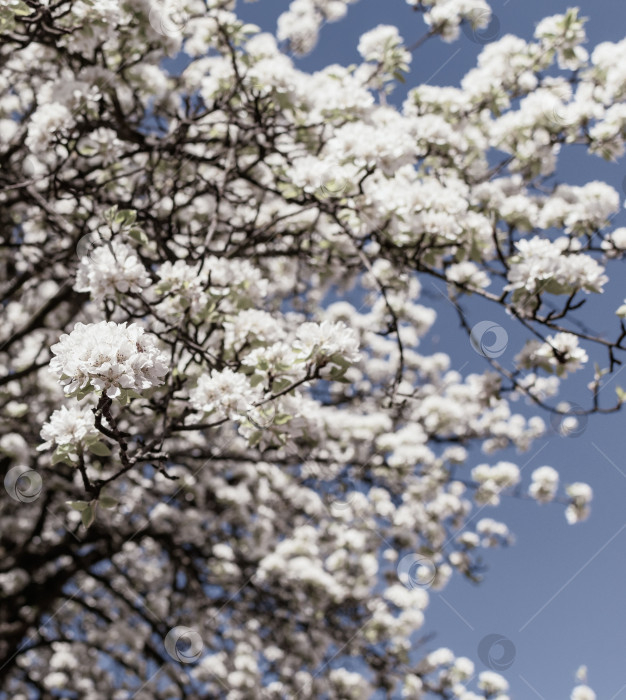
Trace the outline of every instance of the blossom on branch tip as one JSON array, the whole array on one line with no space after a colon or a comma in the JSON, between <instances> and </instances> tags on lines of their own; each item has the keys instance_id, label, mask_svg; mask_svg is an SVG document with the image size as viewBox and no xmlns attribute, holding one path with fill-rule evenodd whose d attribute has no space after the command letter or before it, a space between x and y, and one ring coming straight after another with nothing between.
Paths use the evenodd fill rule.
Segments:
<instances>
[{"instance_id":1,"label":"blossom on branch tip","mask_svg":"<svg viewBox=\"0 0 626 700\"><path fill-rule=\"evenodd\" d=\"M569 255L565 252L570 240L564 237L553 242L535 235L532 239L523 239L516 242L517 254L511 258L508 276L509 283L504 289L511 290L521 290L538 295L543 292L554 294L570 294L578 290L589 292L601 292L603 286L608 280L601 265L593 258L579 252Z\"/></svg>"},{"instance_id":2,"label":"blossom on branch tip","mask_svg":"<svg viewBox=\"0 0 626 700\"><path fill-rule=\"evenodd\" d=\"M596 695L594 691L588 686L584 685L579 685L574 688L571 695L571 700L596 700Z\"/></svg>"},{"instance_id":3,"label":"blossom on branch tip","mask_svg":"<svg viewBox=\"0 0 626 700\"><path fill-rule=\"evenodd\" d=\"M54 411L48 420L42 427L40 435L46 442L39 446L38 450L48 449L53 446L76 445L82 442L96 439L101 435L95 427L95 418L91 408L76 406L67 407L63 406L59 409Z\"/></svg>"},{"instance_id":4,"label":"blossom on branch tip","mask_svg":"<svg viewBox=\"0 0 626 700\"><path fill-rule=\"evenodd\" d=\"M67 396L84 395L93 389L104 393L110 398L119 398L124 390L139 392L161 385L168 371L166 355L158 349L155 337L146 333L139 325L104 321L90 324L76 323L70 334L63 334L58 343L50 347L54 356L50 362L50 370L58 376Z\"/></svg>"},{"instance_id":5,"label":"blossom on branch tip","mask_svg":"<svg viewBox=\"0 0 626 700\"><path fill-rule=\"evenodd\" d=\"M295 350L307 358L319 363L335 355L339 355L346 361L350 363L356 362L360 359L359 344L354 330L348 327L341 321L334 323L324 320L321 324L313 322L305 322L297 329Z\"/></svg>"},{"instance_id":6,"label":"blossom on branch tip","mask_svg":"<svg viewBox=\"0 0 626 700\"><path fill-rule=\"evenodd\" d=\"M593 493L592 489L588 484L581 482L576 482L569 485L566 489L566 493L570 499L570 503L566 509L565 514L568 524L574 524L586 520L590 512L589 504L593 497Z\"/></svg>"},{"instance_id":7,"label":"blossom on branch tip","mask_svg":"<svg viewBox=\"0 0 626 700\"><path fill-rule=\"evenodd\" d=\"M529 488L529 494L540 503L546 503L552 501L555 497L559 481L559 475L557 471L549 466L543 466L534 470L531 476L532 482Z\"/></svg>"}]
</instances>

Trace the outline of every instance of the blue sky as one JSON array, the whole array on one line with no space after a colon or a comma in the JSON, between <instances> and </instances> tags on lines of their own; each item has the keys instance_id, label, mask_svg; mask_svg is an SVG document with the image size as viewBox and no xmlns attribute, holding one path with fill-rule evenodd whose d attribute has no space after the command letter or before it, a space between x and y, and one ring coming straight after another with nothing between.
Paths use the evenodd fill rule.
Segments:
<instances>
[{"instance_id":1,"label":"blue sky","mask_svg":"<svg viewBox=\"0 0 626 700\"><path fill-rule=\"evenodd\" d=\"M539 506L530 501L506 497L499 508L485 508L479 515L504 520L516 536L516 544L508 549L487 551L484 559L489 568L480 587L456 577L442 593L432 592L425 632L436 631L438 636L427 647L449 646L457 655L469 655L477 664L477 672L488 668L478 659L478 645L487 634L499 634L510 639L515 648L515 659L505 673L515 700L569 698L578 665L587 664L590 683L600 700L626 700L626 666L622 660L626 645L626 508L626 462L623 458L624 413L591 417L582 435L567 438L551 432L524 454L501 452L494 456L475 454L473 464L508 459L520 465L525 486L534 468L548 464L560 470L562 482L587 481L595 489L591 517L587 522L570 527L564 519L564 507L558 504ZM347 64L360 61L356 49L360 34L378 24L397 24L408 46L425 33L425 24L403 0L359 0L343 21L325 27L315 52L296 63L304 70L316 70L331 62ZM492 0L491 5L500 27L498 36L511 33L530 39L537 22L544 16L562 12L577 4L587 22L588 49L605 40L618 41L626 35L626 3L609 0L585 0L575 3L547 0ZM435 38L415 53L406 88L425 82L454 86L473 65L481 47L464 36L449 45ZM453 367L465 373L486 369L486 361L474 352L460 328L454 309L434 288L442 286L427 279L421 281L439 314L437 324L419 351L441 350L451 355ZM617 188L623 198L622 183L626 174L626 163L608 164L579 150L565 154L561 161L561 180L575 185L602 178ZM626 295L621 278L623 268L620 262L608 268L613 277L604 295L590 300L580 317L600 334L614 337L618 326L614 311ZM472 323L488 318L502 325L509 334L509 347L499 360L507 367L520 347L522 336L511 319L497 308L465 301ZM276 16L288 6L288 1L264 0L253 4L240 3L239 14L266 30L274 31ZM589 395L581 390L591 378L593 362L566 386L562 397L589 406ZM614 401L616 385L626 386L626 371L609 382L606 399ZM398 90L389 101L400 103L405 90ZM615 225L626 225L623 211L615 218ZM589 354L604 366L607 356ZM515 410L528 412L523 403L518 403Z\"/></svg>"}]
</instances>

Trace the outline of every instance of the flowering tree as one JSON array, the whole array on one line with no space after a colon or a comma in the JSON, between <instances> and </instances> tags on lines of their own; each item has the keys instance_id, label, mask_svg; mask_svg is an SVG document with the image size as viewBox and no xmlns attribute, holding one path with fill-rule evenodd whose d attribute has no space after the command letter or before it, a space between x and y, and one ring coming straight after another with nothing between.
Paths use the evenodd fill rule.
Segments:
<instances>
[{"instance_id":1,"label":"flowering tree","mask_svg":"<svg viewBox=\"0 0 626 700\"><path fill-rule=\"evenodd\" d=\"M608 183L552 184L561 150L576 145L607 160L622 156L626 134L626 41L584 50L584 22L575 10L541 21L531 42L509 35L487 44L459 88L417 85L398 109L387 99L427 37L454 41L462 28L478 34L491 20L485 0L408 0L427 23L426 34L407 48L396 27L382 24L360 37L360 65L303 73L293 58L314 49L322 25L342 18L353 0L295 0L279 19L276 38L238 19L234 1L0 0L0 197L3 322L0 331L2 437L0 447L7 497L2 500L0 650L0 695L14 699L293 698L507 698L507 680L444 648L428 651L419 636L430 594L458 574L477 581L481 549L508 543L507 524L477 514L506 493L562 503L569 523L587 518L592 492L583 482L562 486L553 466L541 466L523 487L518 465L497 456L506 447L525 449L546 430L542 416L556 415L567 432L587 413L617 411L624 397L599 391L604 377L617 369L624 347L626 306L618 308L612 337L598 337L579 326L577 310L609 282L605 270L626 252L626 231L609 225L621 202ZM472 348L485 358L482 375L456 372L445 353L419 354L418 344L436 321L435 311L417 300L427 279L443 281ZM524 335L511 369L497 361L511 339L495 321L469 322L469 296L483 308L503 308ZM563 379L586 366L590 354L599 357L586 407L557 402ZM162 59L185 53L185 69L169 74ZM530 417L513 412L510 401L522 397L537 410ZM573 699L595 698L581 671Z\"/></svg>"}]
</instances>

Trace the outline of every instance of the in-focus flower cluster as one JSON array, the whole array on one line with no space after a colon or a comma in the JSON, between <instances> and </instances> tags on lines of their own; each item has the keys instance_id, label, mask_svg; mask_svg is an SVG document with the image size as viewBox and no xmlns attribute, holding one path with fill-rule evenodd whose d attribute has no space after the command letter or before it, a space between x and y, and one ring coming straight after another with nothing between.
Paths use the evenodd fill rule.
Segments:
<instances>
[{"instance_id":1,"label":"in-focus flower cluster","mask_svg":"<svg viewBox=\"0 0 626 700\"><path fill-rule=\"evenodd\" d=\"M42 425L41 436L45 442L39 446L39 450L49 449L53 446L61 446L87 444L100 436L99 431L95 428L93 411L88 407L82 407L74 405L70 407L63 406L53 412L47 422Z\"/></svg>"},{"instance_id":2,"label":"in-focus flower cluster","mask_svg":"<svg viewBox=\"0 0 626 700\"><path fill-rule=\"evenodd\" d=\"M299 327L296 335L295 352L299 354L301 361L307 361L326 368L324 375L328 375L333 378L344 371L349 364L357 362L360 358L358 339L353 329L347 327L345 323L341 321L334 323L323 321L322 323L306 322Z\"/></svg>"},{"instance_id":3,"label":"in-focus flower cluster","mask_svg":"<svg viewBox=\"0 0 626 700\"><path fill-rule=\"evenodd\" d=\"M554 294L570 294L578 290L593 292L600 292L603 286L608 280L601 265L590 256L579 253L567 255L563 253L569 245L569 239L561 238L554 242L536 236L530 239L524 239L516 242L517 255L512 258L508 277L509 281L508 290L523 290L526 294L517 296L525 300L528 294L539 294L543 292Z\"/></svg>"},{"instance_id":4,"label":"in-focus flower cluster","mask_svg":"<svg viewBox=\"0 0 626 700\"><path fill-rule=\"evenodd\" d=\"M55 356L50 362L50 370L58 376L67 396L83 396L93 390L104 392L108 398L119 398L125 392L133 391L137 394L161 384L168 371L166 355L157 347L155 338L146 332L138 325L103 321L90 324L77 323L71 333L62 335L58 343L50 347Z\"/></svg>"}]
</instances>

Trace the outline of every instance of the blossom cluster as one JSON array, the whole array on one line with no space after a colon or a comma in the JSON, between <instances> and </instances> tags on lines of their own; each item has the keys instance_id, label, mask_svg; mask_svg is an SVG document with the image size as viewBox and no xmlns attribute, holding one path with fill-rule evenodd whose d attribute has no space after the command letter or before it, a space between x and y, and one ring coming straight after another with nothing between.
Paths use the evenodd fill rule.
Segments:
<instances>
[{"instance_id":1,"label":"blossom cluster","mask_svg":"<svg viewBox=\"0 0 626 700\"><path fill-rule=\"evenodd\" d=\"M588 484L581 482L576 482L569 485L566 489L566 493L570 500L565 513L568 523L573 524L584 520L588 518L590 511L589 504L593 497L593 493L592 489Z\"/></svg>"},{"instance_id":2,"label":"blossom cluster","mask_svg":"<svg viewBox=\"0 0 626 700\"><path fill-rule=\"evenodd\" d=\"M157 347L156 339L138 325L103 321L90 324L77 323L71 333L62 335L58 342L50 348L55 355L50 362L50 370L59 378L67 396L80 395L94 390L105 393L108 398L117 398L128 390L139 393L163 383L163 379L169 370L166 355Z\"/></svg>"},{"instance_id":3,"label":"blossom cluster","mask_svg":"<svg viewBox=\"0 0 626 700\"><path fill-rule=\"evenodd\" d=\"M428 9L424 18L427 24L446 41L452 41L459 37L459 27L462 21L469 21L474 28L482 28L488 25L491 15L491 9L485 0L407 0L408 4L412 6L425 5Z\"/></svg>"},{"instance_id":4,"label":"blossom cluster","mask_svg":"<svg viewBox=\"0 0 626 700\"><path fill-rule=\"evenodd\" d=\"M115 239L105 245L99 246L81 259L76 275L75 290L81 292L89 292L92 298L97 301L116 293L120 294L139 293L151 283L150 277L134 249L126 243Z\"/></svg>"},{"instance_id":5,"label":"blossom cluster","mask_svg":"<svg viewBox=\"0 0 626 700\"><path fill-rule=\"evenodd\" d=\"M601 265L592 257L580 253L568 255L564 254L569 244L568 239L562 238L553 242L535 235L534 238L521 240L516 243L517 253L512 259L508 276L509 284L507 288L513 290L522 290L531 294L539 294L543 292L555 294L569 294L575 291L600 292L603 286L608 280Z\"/></svg>"},{"instance_id":6,"label":"blossom cluster","mask_svg":"<svg viewBox=\"0 0 626 700\"><path fill-rule=\"evenodd\" d=\"M545 342L534 340L528 341L523 349L516 358L520 367L529 368L541 368L550 373L555 373L560 377L565 377L567 373L579 370L588 361L588 356L584 349L579 346L578 337L570 333L561 332L546 338Z\"/></svg>"},{"instance_id":7,"label":"blossom cluster","mask_svg":"<svg viewBox=\"0 0 626 700\"><path fill-rule=\"evenodd\" d=\"M189 392L190 403L196 410L207 413L216 413L216 418L238 418L252 406L255 398L259 398L259 393L253 391L245 375L226 368L222 371L212 370L210 374L204 374L198 379L197 386Z\"/></svg>"},{"instance_id":8,"label":"blossom cluster","mask_svg":"<svg viewBox=\"0 0 626 700\"><path fill-rule=\"evenodd\" d=\"M607 183L545 185L570 145L611 160L626 150L626 41L584 50L584 23L575 10L544 19L529 40L508 35L486 45L459 86L411 85L401 106L386 97L409 70L415 43L384 23L361 35L358 66L328 65L309 75L289 56L312 51L325 24L342 18L356 0L294 0L279 17L276 38L237 18L235 0L142 0L133 6L112 0L48 3L42 13L20 0L0 0L0 33L4 40L0 97L0 149L6 160L0 199L12 227L0 261L7 275L0 355L0 411L9 428L0 440L0 457L41 472L51 499L37 517L35 500L12 520L5 536L24 549L24 565L39 561L44 543L59 553L42 568L0 574L0 591L21 601L11 630L36 631L53 603L28 600L32 585L63 573L76 596L58 609L52 624L71 631L79 614L88 636L16 651L7 668L14 697L26 697L34 687L106 700L138 687L137 700L193 694L196 682L207 696L365 698L385 690L408 697L508 698L507 680L444 647L427 653L410 643L427 620L428 588L441 591L456 574L477 581L482 550L513 542L507 523L478 514L507 495L563 504L568 523L588 518L593 491L582 481L563 486L556 468L541 465L522 485L522 470L501 452L528 449L547 427L528 405L515 411L512 402L522 396L564 415L565 404L550 405L570 372L586 373L595 340L576 323L579 292L601 293L608 281L605 268L626 252L626 229L610 225L621 198ZM468 341L449 355L436 349L436 314L427 295L448 294L469 330L464 293L507 312L508 354L490 370L468 370L455 360L464 347L468 362L485 362ZM428 37L488 39L492 16L486 0L407 0L425 16ZM205 647L189 675L178 664L164 664L156 686L144 677L156 616L171 629L193 624ZM96 566L79 570L83 547L50 519L72 498L65 529L90 525L96 509L75 497L97 500L101 484L118 492L120 507L104 514L89 549ZM171 75L162 58L184 52L188 59L180 77ZM105 650L112 662L89 665L93 647ZM582 675L572 697L594 698ZM524 346L513 326L520 319L533 339ZM102 211L112 234L100 241ZM117 533L100 551L105 526ZM611 366L622 347L609 345ZM113 456L102 436L117 439ZM95 619L93 599L108 622ZM476 449L495 458L473 460ZM593 383L609 371L600 365Z\"/></svg>"},{"instance_id":9,"label":"blossom cluster","mask_svg":"<svg viewBox=\"0 0 626 700\"><path fill-rule=\"evenodd\" d=\"M95 427L95 420L93 412L88 408L77 406L67 407L63 406L53 412L48 420L41 428L41 436L45 441L38 449L42 450L48 449L54 445L59 446L75 446L88 443L100 437L100 433Z\"/></svg>"},{"instance_id":10,"label":"blossom cluster","mask_svg":"<svg viewBox=\"0 0 626 700\"><path fill-rule=\"evenodd\" d=\"M278 20L277 33L278 40L288 40L292 50L299 54L309 53L316 45L320 27L324 21L334 22L345 16L347 9L347 5L356 2L356 0L292 0L287 11L281 14Z\"/></svg>"}]
</instances>

